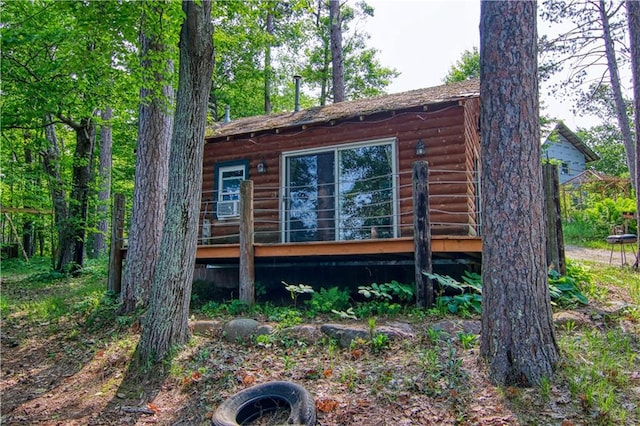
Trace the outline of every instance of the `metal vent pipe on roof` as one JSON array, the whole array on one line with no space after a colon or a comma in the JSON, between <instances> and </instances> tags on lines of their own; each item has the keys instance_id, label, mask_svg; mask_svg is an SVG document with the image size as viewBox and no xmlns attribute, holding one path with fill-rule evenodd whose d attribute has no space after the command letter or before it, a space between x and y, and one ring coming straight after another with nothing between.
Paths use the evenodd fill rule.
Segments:
<instances>
[{"instance_id":1,"label":"metal vent pipe on roof","mask_svg":"<svg viewBox=\"0 0 640 426\"><path fill-rule=\"evenodd\" d=\"M225 112L224 119L224 123L228 123L231 121L230 118L230 105L225 105Z\"/></svg>"},{"instance_id":2,"label":"metal vent pipe on roof","mask_svg":"<svg viewBox=\"0 0 640 426\"><path fill-rule=\"evenodd\" d=\"M300 110L300 82L302 77L299 75L294 75L295 87L295 98L294 111L296 112Z\"/></svg>"}]
</instances>

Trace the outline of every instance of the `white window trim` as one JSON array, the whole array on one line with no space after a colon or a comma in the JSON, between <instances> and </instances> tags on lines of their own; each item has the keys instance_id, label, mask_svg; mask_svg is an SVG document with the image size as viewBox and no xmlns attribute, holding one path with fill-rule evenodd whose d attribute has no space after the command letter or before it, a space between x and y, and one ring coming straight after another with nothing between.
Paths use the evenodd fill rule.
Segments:
<instances>
[{"instance_id":1,"label":"white window trim","mask_svg":"<svg viewBox=\"0 0 640 426\"><path fill-rule=\"evenodd\" d=\"M288 166L287 159L289 157L333 151L335 160L334 163L335 189L334 194L339 194L339 179L337 178L339 171L339 164L338 151L366 146L391 145L392 192L393 196L392 205L393 216L392 219L393 237L398 239L398 219L399 203L398 184L397 161L397 138L392 137L332 145L284 152L281 155L280 180L282 183L282 190L279 197L280 215L281 242L285 244L287 240L286 217L286 202L285 200L287 183L287 170ZM335 237L334 241L340 241L337 230L340 216L336 214L334 219ZM339 209L338 203L336 203L336 213Z\"/></svg>"},{"instance_id":2,"label":"white window trim","mask_svg":"<svg viewBox=\"0 0 640 426\"><path fill-rule=\"evenodd\" d=\"M246 166L243 164L225 166L223 165L218 167L217 186L216 215L218 220L225 220L238 218L240 213L239 212L240 192L222 192L223 184L223 174L226 172L242 171L242 178L239 180L244 180L247 178L246 173ZM220 212L220 207L225 204L229 203L232 209L232 213L221 215ZM223 200L223 196L230 194L237 194L238 194L238 200Z\"/></svg>"}]
</instances>

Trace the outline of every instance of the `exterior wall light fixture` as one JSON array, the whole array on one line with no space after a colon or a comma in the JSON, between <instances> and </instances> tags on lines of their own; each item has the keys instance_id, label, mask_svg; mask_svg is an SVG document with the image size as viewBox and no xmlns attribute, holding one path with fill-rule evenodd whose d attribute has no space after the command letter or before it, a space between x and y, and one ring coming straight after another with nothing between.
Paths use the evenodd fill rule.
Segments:
<instances>
[{"instance_id":1,"label":"exterior wall light fixture","mask_svg":"<svg viewBox=\"0 0 640 426\"><path fill-rule=\"evenodd\" d=\"M260 174L265 174L267 171L267 166L265 161L263 160L257 164L257 172Z\"/></svg>"}]
</instances>

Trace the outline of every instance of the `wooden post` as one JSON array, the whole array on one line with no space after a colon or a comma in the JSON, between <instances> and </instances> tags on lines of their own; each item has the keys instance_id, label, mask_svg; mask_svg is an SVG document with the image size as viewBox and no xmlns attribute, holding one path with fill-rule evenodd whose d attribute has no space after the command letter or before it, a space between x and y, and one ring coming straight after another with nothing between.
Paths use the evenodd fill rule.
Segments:
<instances>
[{"instance_id":1,"label":"wooden post","mask_svg":"<svg viewBox=\"0 0 640 426\"><path fill-rule=\"evenodd\" d=\"M253 205L253 181L249 180L245 180L240 183L240 214L239 237L240 258L239 259L239 299L251 306L255 303L255 292L254 283L255 279L254 258L254 228Z\"/></svg>"},{"instance_id":2,"label":"wooden post","mask_svg":"<svg viewBox=\"0 0 640 426\"><path fill-rule=\"evenodd\" d=\"M553 268L563 275L566 275L566 266L562 226L558 170L556 165L545 163L543 166L543 183L545 199L546 233L546 246L547 268Z\"/></svg>"},{"instance_id":3,"label":"wooden post","mask_svg":"<svg viewBox=\"0 0 640 426\"><path fill-rule=\"evenodd\" d=\"M108 290L118 294L121 292L122 267L123 263L123 238L124 222L125 198L123 194L114 194L114 198L112 216L111 232L110 251L109 261Z\"/></svg>"},{"instance_id":4,"label":"wooden post","mask_svg":"<svg viewBox=\"0 0 640 426\"><path fill-rule=\"evenodd\" d=\"M415 271L416 293L416 304L420 307L431 307L434 302L434 293L432 280L424 275L423 272L432 273L432 263L431 238L429 212L428 171L428 163L424 161L418 161L413 164L413 207L414 211L413 218L414 248Z\"/></svg>"}]
</instances>

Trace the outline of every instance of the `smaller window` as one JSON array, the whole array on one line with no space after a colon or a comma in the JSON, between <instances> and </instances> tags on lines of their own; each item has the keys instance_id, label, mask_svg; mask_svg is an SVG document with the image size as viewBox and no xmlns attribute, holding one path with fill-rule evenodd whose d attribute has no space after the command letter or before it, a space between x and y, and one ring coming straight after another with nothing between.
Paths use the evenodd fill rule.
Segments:
<instances>
[{"instance_id":1,"label":"smaller window","mask_svg":"<svg viewBox=\"0 0 640 426\"><path fill-rule=\"evenodd\" d=\"M217 185L216 189L217 195L216 199L217 203L216 211L218 219L233 218L239 216L240 182L246 179L247 173L247 167L245 163L241 164L224 164L217 167Z\"/></svg>"},{"instance_id":2,"label":"smaller window","mask_svg":"<svg viewBox=\"0 0 640 426\"><path fill-rule=\"evenodd\" d=\"M561 165L561 174L565 175L568 174L569 174L569 164L565 162L564 161Z\"/></svg>"}]
</instances>

